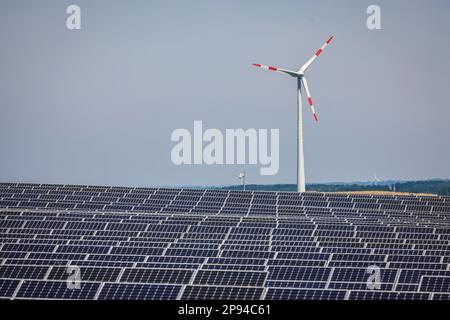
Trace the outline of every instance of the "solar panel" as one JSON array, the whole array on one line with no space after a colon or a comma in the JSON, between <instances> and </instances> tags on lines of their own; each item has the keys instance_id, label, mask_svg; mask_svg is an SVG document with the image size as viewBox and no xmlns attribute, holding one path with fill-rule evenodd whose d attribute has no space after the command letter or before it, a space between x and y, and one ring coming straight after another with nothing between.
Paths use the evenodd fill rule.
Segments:
<instances>
[{"instance_id":1,"label":"solar panel","mask_svg":"<svg viewBox=\"0 0 450 320\"><path fill-rule=\"evenodd\" d=\"M297 281L301 280L306 281L319 281L325 282L328 280L331 270L327 268L313 267L287 266L270 266L269 269L269 274L268 279L273 280L286 280Z\"/></svg>"},{"instance_id":2,"label":"solar panel","mask_svg":"<svg viewBox=\"0 0 450 320\"><path fill-rule=\"evenodd\" d=\"M366 291L354 291L350 293L349 299L352 300L429 300L429 294L417 293L390 292Z\"/></svg>"},{"instance_id":3,"label":"solar panel","mask_svg":"<svg viewBox=\"0 0 450 320\"><path fill-rule=\"evenodd\" d=\"M343 300L346 295L346 291L330 290L307 290L287 289L283 289L269 288L266 295L265 299L270 300Z\"/></svg>"},{"instance_id":4,"label":"solar panel","mask_svg":"<svg viewBox=\"0 0 450 320\"><path fill-rule=\"evenodd\" d=\"M445 293L449 291L450 285L450 279L449 277L441 276L424 276L421 281L419 288L420 291L425 292L430 292Z\"/></svg>"},{"instance_id":5,"label":"solar panel","mask_svg":"<svg viewBox=\"0 0 450 320\"><path fill-rule=\"evenodd\" d=\"M19 280L15 280L3 279L0 282L0 298L7 299L11 298L13 295L17 287L20 282Z\"/></svg>"},{"instance_id":6,"label":"solar panel","mask_svg":"<svg viewBox=\"0 0 450 320\"><path fill-rule=\"evenodd\" d=\"M199 270L195 278L193 283L199 285L215 285L238 286L252 286L254 287L263 286L267 274L264 272L253 272L223 271L203 270Z\"/></svg>"},{"instance_id":7,"label":"solar panel","mask_svg":"<svg viewBox=\"0 0 450 320\"><path fill-rule=\"evenodd\" d=\"M133 269L126 269L121 278L120 279L121 282L149 283L181 284L188 284L193 273L194 272L190 270L172 269L147 269L135 268Z\"/></svg>"},{"instance_id":8,"label":"solar panel","mask_svg":"<svg viewBox=\"0 0 450 320\"><path fill-rule=\"evenodd\" d=\"M79 289L67 287L67 281L24 281L14 299L53 299L78 300L89 300L94 299L96 293L100 285L99 283L81 282Z\"/></svg>"},{"instance_id":9,"label":"solar panel","mask_svg":"<svg viewBox=\"0 0 450 320\"><path fill-rule=\"evenodd\" d=\"M19 184L0 184L0 229L2 240L0 246L0 298L9 299L317 299L337 300L342 299L434 299L439 300L450 299L450 242L450 197L434 197L343 194L201 190ZM82 287L75 290L67 288L68 266L79 267ZM379 269L379 286L373 289L368 288L368 280L374 267Z\"/></svg>"},{"instance_id":10,"label":"solar panel","mask_svg":"<svg viewBox=\"0 0 450 320\"><path fill-rule=\"evenodd\" d=\"M97 282L112 282L116 281L120 273L121 269L119 268L104 268L88 267L84 266L79 268L79 274L82 281ZM53 267L47 275L47 279L52 280L59 280L63 281L67 280L70 274L72 274L71 270L66 267ZM73 261L70 265L78 267Z\"/></svg>"},{"instance_id":11,"label":"solar panel","mask_svg":"<svg viewBox=\"0 0 450 320\"><path fill-rule=\"evenodd\" d=\"M206 286L186 286L181 299L192 300L241 300L239 299L248 300L260 300L263 290L262 288L235 287L228 287Z\"/></svg>"},{"instance_id":12,"label":"solar panel","mask_svg":"<svg viewBox=\"0 0 450 320\"><path fill-rule=\"evenodd\" d=\"M99 300L174 300L177 298L178 294L181 289L181 285L156 285L138 284L106 283L103 287L98 297Z\"/></svg>"}]
</instances>

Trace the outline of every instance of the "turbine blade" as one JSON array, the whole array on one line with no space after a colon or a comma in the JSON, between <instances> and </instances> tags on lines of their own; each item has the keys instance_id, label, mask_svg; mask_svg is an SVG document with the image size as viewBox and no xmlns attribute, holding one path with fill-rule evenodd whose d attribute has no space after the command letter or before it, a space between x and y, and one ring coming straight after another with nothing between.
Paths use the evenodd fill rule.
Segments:
<instances>
[{"instance_id":1,"label":"turbine blade","mask_svg":"<svg viewBox=\"0 0 450 320\"><path fill-rule=\"evenodd\" d=\"M322 52L331 41L332 40L334 36L331 36L322 46L320 49L318 49L314 55L300 68L299 73L304 73L306 70L314 61Z\"/></svg>"},{"instance_id":2,"label":"turbine blade","mask_svg":"<svg viewBox=\"0 0 450 320\"><path fill-rule=\"evenodd\" d=\"M290 75L290 76L297 77L298 75L298 73L294 71L289 70L276 67L272 66L268 66L260 64L255 63L251 64L256 67L262 68L266 70L273 71Z\"/></svg>"},{"instance_id":3,"label":"turbine blade","mask_svg":"<svg viewBox=\"0 0 450 320\"><path fill-rule=\"evenodd\" d=\"M315 122L318 122L318 119L312 99L307 82L306 78L304 77L302 77L301 80L303 85L305 89L306 94L308 99L308 102L311 108L311 109Z\"/></svg>"}]
</instances>

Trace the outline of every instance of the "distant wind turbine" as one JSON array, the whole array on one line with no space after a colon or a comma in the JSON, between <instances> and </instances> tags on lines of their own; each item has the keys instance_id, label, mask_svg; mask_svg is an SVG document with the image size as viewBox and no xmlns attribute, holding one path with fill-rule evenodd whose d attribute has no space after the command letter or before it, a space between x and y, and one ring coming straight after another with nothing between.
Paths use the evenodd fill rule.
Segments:
<instances>
[{"instance_id":1,"label":"distant wind turbine","mask_svg":"<svg viewBox=\"0 0 450 320\"><path fill-rule=\"evenodd\" d=\"M376 172L374 175L373 182L375 185L379 184L381 181L377 176Z\"/></svg>"},{"instance_id":2,"label":"distant wind turbine","mask_svg":"<svg viewBox=\"0 0 450 320\"><path fill-rule=\"evenodd\" d=\"M241 179L243 183L243 189L244 191L246 190L246 186L245 177L246 179L245 171L243 171L239 174L238 178L239 176L239 179Z\"/></svg>"}]
</instances>

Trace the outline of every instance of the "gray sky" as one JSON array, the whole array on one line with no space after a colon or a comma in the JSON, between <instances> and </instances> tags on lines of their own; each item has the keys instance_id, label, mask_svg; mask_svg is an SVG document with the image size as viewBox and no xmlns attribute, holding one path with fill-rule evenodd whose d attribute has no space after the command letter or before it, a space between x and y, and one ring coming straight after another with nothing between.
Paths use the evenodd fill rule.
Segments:
<instances>
[{"instance_id":1,"label":"gray sky","mask_svg":"<svg viewBox=\"0 0 450 320\"><path fill-rule=\"evenodd\" d=\"M306 179L310 182L368 180L376 173L380 179L450 178L450 113L448 99L450 80L448 22L450 18L450 2L446 1L191 1L47 1L0 1L0 181L126 185L219 185L239 183L237 176L242 167L246 169L248 183L294 183L296 175L295 79L250 67L253 61L297 70L331 34L335 35L333 42L307 72L308 79L320 121L315 125L308 109L304 109ZM276 176L259 176L259 165L176 166L170 161L171 133L176 128L193 129L193 120L202 120L205 128L280 128L280 170ZM66 27L66 7L71 4L80 5L82 12L82 31L69 31ZM366 26L366 7L374 3L381 6L382 30L368 30Z\"/></svg>"}]
</instances>

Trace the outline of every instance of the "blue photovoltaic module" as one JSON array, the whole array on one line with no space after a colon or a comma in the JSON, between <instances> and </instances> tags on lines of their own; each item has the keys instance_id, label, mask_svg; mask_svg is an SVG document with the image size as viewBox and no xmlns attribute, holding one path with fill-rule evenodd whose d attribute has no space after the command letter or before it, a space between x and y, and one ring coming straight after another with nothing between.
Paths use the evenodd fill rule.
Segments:
<instances>
[{"instance_id":1,"label":"blue photovoltaic module","mask_svg":"<svg viewBox=\"0 0 450 320\"><path fill-rule=\"evenodd\" d=\"M0 299L249 299L253 300L300 299L331 300L356 299L425 299L450 300L450 197L435 196L270 192L175 189L2 183L0 187Z\"/></svg>"}]
</instances>

